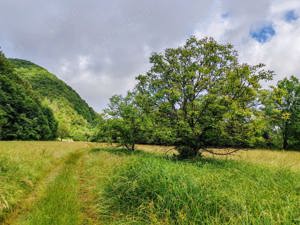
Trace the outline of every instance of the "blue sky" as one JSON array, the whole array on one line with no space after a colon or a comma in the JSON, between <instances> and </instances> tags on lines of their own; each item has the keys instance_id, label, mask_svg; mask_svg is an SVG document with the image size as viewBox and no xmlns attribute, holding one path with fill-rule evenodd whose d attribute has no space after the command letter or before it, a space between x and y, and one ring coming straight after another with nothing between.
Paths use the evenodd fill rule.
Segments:
<instances>
[{"instance_id":1,"label":"blue sky","mask_svg":"<svg viewBox=\"0 0 300 225\"><path fill-rule=\"evenodd\" d=\"M127 0L113 0L109 1L89 0L50 0L0 0L0 46L8 57L24 58L41 65L57 75L71 86L92 106L98 111L105 107L109 98L114 94L123 94L135 85L134 77L147 71L150 66L148 59L152 52L162 51L168 47L175 47L183 43L191 35L195 35L200 38L210 36L223 43L231 42L239 52L240 61L252 64L263 63L276 72L275 81L290 75L295 75L300 78L300 66L299 62L300 50L300 0L254 0L250 1L232 0Z\"/></svg>"},{"instance_id":2,"label":"blue sky","mask_svg":"<svg viewBox=\"0 0 300 225\"><path fill-rule=\"evenodd\" d=\"M284 17L287 22L290 22L298 20L299 17L295 10L291 9L293 10L289 10L285 13Z\"/></svg>"},{"instance_id":3,"label":"blue sky","mask_svg":"<svg viewBox=\"0 0 300 225\"><path fill-rule=\"evenodd\" d=\"M268 41L275 35L276 35L276 32L272 24L267 24L269 25L264 25L260 27L257 29L250 31L250 36L260 43L264 43Z\"/></svg>"}]
</instances>

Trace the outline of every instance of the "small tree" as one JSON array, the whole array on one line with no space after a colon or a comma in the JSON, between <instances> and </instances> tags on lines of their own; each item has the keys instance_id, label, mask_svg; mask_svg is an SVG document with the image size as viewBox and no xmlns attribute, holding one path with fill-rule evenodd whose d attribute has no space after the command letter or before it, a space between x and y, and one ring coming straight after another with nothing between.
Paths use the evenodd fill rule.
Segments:
<instances>
[{"instance_id":1,"label":"small tree","mask_svg":"<svg viewBox=\"0 0 300 225\"><path fill-rule=\"evenodd\" d=\"M294 146L300 146L299 135L300 137L300 81L295 77L293 76L289 79L286 78L278 82L277 86L273 86L271 91L266 92L264 95L264 99L263 101L264 105L263 109L267 118L269 122L271 131L276 134L278 132L280 136L279 141L280 139L282 149L287 149Z\"/></svg>"},{"instance_id":2,"label":"small tree","mask_svg":"<svg viewBox=\"0 0 300 225\"><path fill-rule=\"evenodd\" d=\"M105 111L107 119L105 124L102 128L104 132L103 131L103 136L108 137L112 142L116 142L124 146L129 150L134 151L135 149L135 144L142 141L148 131L149 121L146 116L142 111L137 105L135 99L134 93L129 92L125 98L119 95L115 95L110 99L110 103L108 107Z\"/></svg>"},{"instance_id":3,"label":"small tree","mask_svg":"<svg viewBox=\"0 0 300 225\"><path fill-rule=\"evenodd\" d=\"M65 138L71 137L70 136L70 130L68 126L64 123L60 123L59 122L57 131L57 135L61 140L61 141Z\"/></svg>"}]
</instances>

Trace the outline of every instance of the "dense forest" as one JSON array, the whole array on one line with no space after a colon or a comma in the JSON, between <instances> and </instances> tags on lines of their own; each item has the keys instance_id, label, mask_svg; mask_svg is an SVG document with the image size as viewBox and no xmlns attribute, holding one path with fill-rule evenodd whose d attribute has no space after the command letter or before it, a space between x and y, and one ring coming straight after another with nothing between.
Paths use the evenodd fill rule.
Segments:
<instances>
[{"instance_id":1,"label":"dense forest","mask_svg":"<svg viewBox=\"0 0 300 225\"><path fill-rule=\"evenodd\" d=\"M300 80L294 76L288 77L278 81L277 85L269 85L274 76L274 71L266 70L264 64L252 65L239 62L237 51L229 44L221 44L210 38L198 39L191 36L184 45L177 48L170 48L160 53L154 53L150 58L151 67L149 71L136 77L137 84L126 96L116 95L111 97L109 105L100 116L70 87L43 68L25 60L13 59L7 59L1 52L0 65L1 82L0 97L0 139L38 139L71 138L75 140L82 140L116 142L131 150L135 150L135 143L174 145L182 157L195 156L210 147L224 147L245 148L254 147L288 149L300 149Z\"/></svg>"}]
</instances>

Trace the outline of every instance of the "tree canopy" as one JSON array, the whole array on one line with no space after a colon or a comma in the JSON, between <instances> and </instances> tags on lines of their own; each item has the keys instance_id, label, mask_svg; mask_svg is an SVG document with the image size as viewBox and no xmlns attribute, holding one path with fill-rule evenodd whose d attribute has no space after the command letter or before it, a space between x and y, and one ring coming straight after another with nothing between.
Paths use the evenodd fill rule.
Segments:
<instances>
[{"instance_id":1,"label":"tree canopy","mask_svg":"<svg viewBox=\"0 0 300 225\"><path fill-rule=\"evenodd\" d=\"M166 49L165 52L158 54L156 53L151 56L150 60L152 67L145 75L141 75L137 78L139 82L136 88L138 92L147 101L141 101L141 106L150 107L149 113L154 115L154 122L158 127L163 126L168 128L174 138L174 144L183 157L196 155L208 145L248 146L249 137L254 133L254 128L252 125L256 112L255 102L258 97L258 93L261 87L260 81L264 80L268 80L272 78L272 72L264 70L264 65L261 64L253 66L238 63L237 53L230 44L224 45L218 43L211 38L197 39L193 37L187 40L185 46L172 49Z\"/></svg>"},{"instance_id":2,"label":"tree canopy","mask_svg":"<svg viewBox=\"0 0 300 225\"><path fill-rule=\"evenodd\" d=\"M151 136L148 135L148 133L151 129L151 122L147 116L139 106L136 101L134 93L129 92L125 98L119 95L115 95L110 99L110 103L108 107L105 111L107 118L107 120L104 127L102 127L102 136L107 140L112 142L113 141L117 142L125 146L129 150L134 150L137 142L141 143Z\"/></svg>"}]
</instances>

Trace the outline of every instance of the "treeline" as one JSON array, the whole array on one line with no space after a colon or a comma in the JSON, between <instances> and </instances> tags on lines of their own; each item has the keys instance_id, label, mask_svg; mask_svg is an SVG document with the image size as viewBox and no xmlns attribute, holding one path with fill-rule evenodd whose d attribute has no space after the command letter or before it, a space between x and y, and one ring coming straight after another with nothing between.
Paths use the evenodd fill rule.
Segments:
<instances>
[{"instance_id":1,"label":"treeline","mask_svg":"<svg viewBox=\"0 0 300 225\"><path fill-rule=\"evenodd\" d=\"M21 79L15 73L9 61L5 58L4 54L0 51L0 140L48 140L56 138L57 134L57 123L51 110L47 107L43 106L40 100L33 91L30 84Z\"/></svg>"},{"instance_id":2,"label":"treeline","mask_svg":"<svg viewBox=\"0 0 300 225\"><path fill-rule=\"evenodd\" d=\"M263 64L254 65L242 64L238 62L238 54L230 44L223 45L210 38L199 39L192 37L186 41L184 46L167 49L161 53L154 53L150 58L151 68L146 74L140 75L136 78L138 82L134 89L125 96L116 95L111 98L108 106L104 113L104 119L94 140L117 142L133 150L136 143L162 144L175 145L182 157L195 156L208 146L223 147L253 147L295 149L300 149L300 84L298 79L294 76L279 81L277 85L266 89L262 88L261 83L271 81L274 75L272 71L266 70Z\"/></svg>"}]
</instances>

